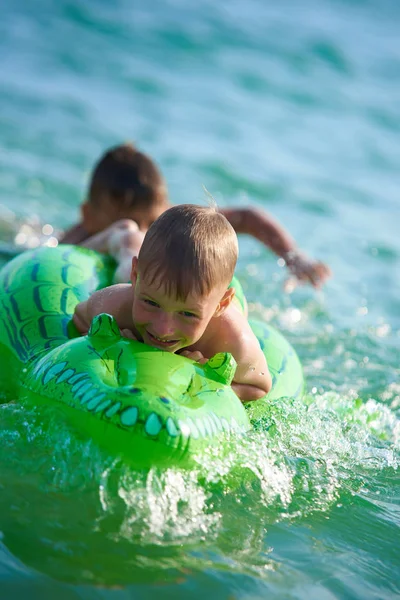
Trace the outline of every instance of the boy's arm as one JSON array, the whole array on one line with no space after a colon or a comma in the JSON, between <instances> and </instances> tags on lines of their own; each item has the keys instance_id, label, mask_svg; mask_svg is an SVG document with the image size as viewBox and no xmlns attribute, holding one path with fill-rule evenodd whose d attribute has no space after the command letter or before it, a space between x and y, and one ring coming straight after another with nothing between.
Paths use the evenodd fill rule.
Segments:
<instances>
[{"instance_id":1,"label":"boy's arm","mask_svg":"<svg viewBox=\"0 0 400 600\"><path fill-rule=\"evenodd\" d=\"M79 245L86 240L89 236L88 232L85 229L81 223L79 223L69 228L59 239L59 243L68 244L72 244Z\"/></svg>"},{"instance_id":2,"label":"boy's arm","mask_svg":"<svg viewBox=\"0 0 400 600\"><path fill-rule=\"evenodd\" d=\"M132 258L138 255L142 243L144 238L144 233L139 230L136 222L129 219L122 219L115 222L104 230L91 236L87 233L82 224L78 224L70 228L62 237L59 241L61 243L78 245L111 255L116 261L118 266L114 276L115 283L124 282L129 280L131 268Z\"/></svg>"},{"instance_id":3,"label":"boy's arm","mask_svg":"<svg viewBox=\"0 0 400 600\"><path fill-rule=\"evenodd\" d=\"M120 328L127 329L131 327L130 319L132 303L132 286L128 284L119 284L96 291L87 301L80 302L76 307L72 319L76 327L80 333L85 334L88 332L93 318L97 315L103 313L107 313L114 316Z\"/></svg>"},{"instance_id":4,"label":"boy's arm","mask_svg":"<svg viewBox=\"0 0 400 600\"><path fill-rule=\"evenodd\" d=\"M299 281L311 283L314 287L318 288L331 276L331 272L328 266L321 262L311 259L297 249L295 242L286 230L271 216L264 211L253 208L234 208L230 209L220 209L220 212L225 216L237 233L242 233L250 235L254 237L272 250L278 256L284 259L287 266L291 272Z\"/></svg>"},{"instance_id":5,"label":"boy's arm","mask_svg":"<svg viewBox=\"0 0 400 600\"><path fill-rule=\"evenodd\" d=\"M132 258L138 256L145 234L139 230L137 223L129 219L122 219L115 222L104 230L90 237L83 242L82 246L104 253L111 255L116 261L118 266L114 276L114 282L116 283L129 281L131 272Z\"/></svg>"},{"instance_id":6,"label":"boy's arm","mask_svg":"<svg viewBox=\"0 0 400 600\"><path fill-rule=\"evenodd\" d=\"M76 327L78 331L82 334L87 334L90 326L91 320L89 313L88 304L89 301L84 301L79 303L76 307L73 315L72 320Z\"/></svg>"},{"instance_id":7,"label":"boy's arm","mask_svg":"<svg viewBox=\"0 0 400 600\"><path fill-rule=\"evenodd\" d=\"M243 402L256 400L266 395L272 387L272 380L265 357L256 338L245 316L235 307L229 307L223 315L215 319L212 328L212 336L206 345L200 348L209 358L219 352L230 352L236 361L237 366L231 387ZM197 360L194 356L195 352L191 352L188 357Z\"/></svg>"},{"instance_id":8,"label":"boy's arm","mask_svg":"<svg viewBox=\"0 0 400 600\"><path fill-rule=\"evenodd\" d=\"M238 364L233 381L231 385L232 388L242 402L254 401L261 398L267 394L271 388L272 384L272 379L269 372L267 363L264 356L259 357L260 348L257 341L258 348L255 349L255 361L239 364L240 356L240 351L229 348L224 350L231 352ZM202 364L206 363L208 359L198 350L185 350L179 354Z\"/></svg>"},{"instance_id":9,"label":"boy's arm","mask_svg":"<svg viewBox=\"0 0 400 600\"><path fill-rule=\"evenodd\" d=\"M256 400L266 395L270 390L272 386L272 380L266 359L261 349L258 341L251 329L247 321L243 318L240 332L233 341L230 346L229 350L238 364L232 384L232 388L243 402Z\"/></svg>"}]
</instances>

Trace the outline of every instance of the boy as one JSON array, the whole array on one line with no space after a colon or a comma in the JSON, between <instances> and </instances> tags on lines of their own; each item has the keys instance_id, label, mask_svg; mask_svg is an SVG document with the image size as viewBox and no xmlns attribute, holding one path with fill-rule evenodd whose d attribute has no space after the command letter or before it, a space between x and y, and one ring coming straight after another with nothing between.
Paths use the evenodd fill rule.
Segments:
<instances>
[{"instance_id":1,"label":"boy","mask_svg":"<svg viewBox=\"0 0 400 600\"><path fill-rule=\"evenodd\" d=\"M114 285L94 293L88 300L77 305L73 318L76 327L82 333L86 333L94 316L103 312L113 314L124 336L139 340L165 351L176 352L203 363L217 352L230 352L238 363L232 387L242 401L255 400L265 395L271 389L271 379L266 360L245 316L234 301L234 289L228 287L233 276L238 256L238 244L235 232L224 216L214 208L191 205L178 205L167 210L155 221L146 234L140 249L139 256L132 259L131 283ZM130 235L133 239L138 231L131 231Z\"/></svg>"},{"instance_id":2,"label":"boy","mask_svg":"<svg viewBox=\"0 0 400 600\"><path fill-rule=\"evenodd\" d=\"M155 163L146 155L140 152L131 144L125 144L110 149L103 155L94 168L89 185L87 200L81 205L81 222L67 230L59 241L60 243L81 244L94 235L102 231L114 222L124 218L134 220L138 225L141 231L146 232L149 226L169 207L166 184L162 175Z\"/></svg>"},{"instance_id":3,"label":"boy","mask_svg":"<svg viewBox=\"0 0 400 600\"><path fill-rule=\"evenodd\" d=\"M101 251L104 246L104 241L97 239L94 243L88 242L90 237L101 232L113 223L122 219L130 219L138 225L138 229L144 234L155 219L170 206L165 182L158 168L150 158L136 149L133 145L127 144L109 149L101 158L94 169L89 186L88 198L81 207L82 221L67 231L60 240L61 243L83 244ZM298 282L311 284L316 288L321 287L331 274L329 267L322 263L311 259L297 249L294 241L284 229L269 215L261 210L250 208L218 209L228 220L238 234L243 233L251 235L268 247L277 255L283 258L290 271Z\"/></svg>"}]
</instances>

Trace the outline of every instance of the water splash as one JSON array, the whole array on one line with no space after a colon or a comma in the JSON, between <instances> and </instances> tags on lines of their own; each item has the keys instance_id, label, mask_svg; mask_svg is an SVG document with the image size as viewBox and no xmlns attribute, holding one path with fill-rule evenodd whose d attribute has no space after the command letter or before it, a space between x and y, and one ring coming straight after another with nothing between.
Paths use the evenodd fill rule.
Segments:
<instances>
[{"instance_id":1,"label":"water splash","mask_svg":"<svg viewBox=\"0 0 400 600\"><path fill-rule=\"evenodd\" d=\"M198 467L190 471L173 469L134 470L73 432L57 411L25 407L12 403L1 406L0 454L0 525L7 547L27 564L56 577L70 581L130 581L145 565L147 575L167 571L181 578L183 569L198 569L200 565L265 577L275 565L265 540L269 530L288 520L297 522L316 514L327 514L351 498L368 498L370 502L378 502L379 484L399 468L400 420L390 403L399 395L396 385L388 386L382 398L361 401L355 391L308 394L301 402L286 397L272 404L261 400L249 408L254 430L244 438L230 437L221 448L211 448L197 458Z\"/></svg>"}]
</instances>

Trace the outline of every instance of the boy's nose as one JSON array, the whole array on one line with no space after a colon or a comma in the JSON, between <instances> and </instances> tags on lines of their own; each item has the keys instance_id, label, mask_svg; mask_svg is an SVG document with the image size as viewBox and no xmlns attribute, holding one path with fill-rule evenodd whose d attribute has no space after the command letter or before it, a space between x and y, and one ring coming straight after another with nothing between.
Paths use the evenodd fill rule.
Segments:
<instances>
[{"instance_id":1,"label":"boy's nose","mask_svg":"<svg viewBox=\"0 0 400 600\"><path fill-rule=\"evenodd\" d=\"M156 327L155 335L157 335L157 337L164 338L170 337L175 331L174 320L172 315L165 314L160 317L157 322Z\"/></svg>"}]
</instances>

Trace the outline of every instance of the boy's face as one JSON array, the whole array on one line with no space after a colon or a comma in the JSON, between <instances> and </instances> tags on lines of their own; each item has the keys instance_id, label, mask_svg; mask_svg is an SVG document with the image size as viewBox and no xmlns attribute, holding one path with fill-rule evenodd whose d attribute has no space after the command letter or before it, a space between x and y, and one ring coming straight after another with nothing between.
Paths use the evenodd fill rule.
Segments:
<instances>
[{"instance_id":1,"label":"boy's face","mask_svg":"<svg viewBox=\"0 0 400 600\"><path fill-rule=\"evenodd\" d=\"M169 208L169 204L160 204L147 207L129 208L118 207L114 202L107 198L103 198L97 206L89 202L85 202L82 206L82 214L83 224L87 232L91 235L101 232L115 222L121 219L132 219L138 224L139 230L145 233L153 222L164 212Z\"/></svg>"},{"instance_id":2,"label":"boy's face","mask_svg":"<svg viewBox=\"0 0 400 600\"><path fill-rule=\"evenodd\" d=\"M204 297L191 292L185 301L178 299L168 294L164 287L155 283L151 284L137 274L137 259L133 259L132 273L131 280L135 290L132 314L134 325L145 343L152 346L168 352L175 352L195 344L203 335L211 319L221 315L229 305L234 294L232 289L227 290L225 285L220 286Z\"/></svg>"}]
</instances>

